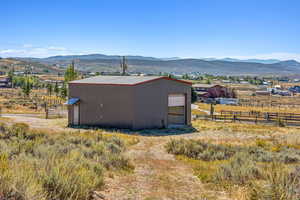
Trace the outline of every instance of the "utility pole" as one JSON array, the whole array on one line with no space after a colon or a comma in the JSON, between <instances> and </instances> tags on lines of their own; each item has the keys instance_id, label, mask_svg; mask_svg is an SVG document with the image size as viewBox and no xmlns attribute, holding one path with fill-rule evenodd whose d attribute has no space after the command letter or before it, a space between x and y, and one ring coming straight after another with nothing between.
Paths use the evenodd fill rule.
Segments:
<instances>
[{"instance_id":1,"label":"utility pole","mask_svg":"<svg viewBox=\"0 0 300 200\"><path fill-rule=\"evenodd\" d=\"M126 75L126 72L128 68L127 61L125 56L122 56L121 62L120 63L121 73L123 76Z\"/></svg>"}]
</instances>

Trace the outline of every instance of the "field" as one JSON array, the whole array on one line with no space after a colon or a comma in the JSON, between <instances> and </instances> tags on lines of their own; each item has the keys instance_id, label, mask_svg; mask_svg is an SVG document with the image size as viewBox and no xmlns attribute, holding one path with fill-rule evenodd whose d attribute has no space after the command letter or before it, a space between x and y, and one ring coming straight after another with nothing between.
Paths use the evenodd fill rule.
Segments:
<instances>
[{"instance_id":1,"label":"field","mask_svg":"<svg viewBox=\"0 0 300 200\"><path fill-rule=\"evenodd\" d=\"M10 199L27 200L38 199L51 200L55 199L66 200L95 200L106 199L127 200L131 199L152 200L193 200L197 199L206 200L278 200L298 200L300 196L299 190L300 178L298 174L300 165L300 129L296 127L287 127L261 124L212 121L195 119L192 123L192 127L173 129L143 130L139 131L104 129L88 129L67 127L67 120L64 114L59 118L45 119L45 102L49 109L60 109L65 100L53 95L49 95L45 89L33 90L29 97L24 97L20 89L1 89L0 102L3 114L0 119L0 199ZM253 106L242 105L238 106L214 105L215 114L225 111L296 113L300 113L300 109L295 106ZM198 103L193 107L192 115L204 115L209 116L211 105ZM280 101L287 104L293 100L286 98L271 97L273 102ZM262 101L266 102L263 97L252 97ZM48 76L44 79L56 78Z\"/></svg>"},{"instance_id":2,"label":"field","mask_svg":"<svg viewBox=\"0 0 300 200\"><path fill-rule=\"evenodd\" d=\"M276 190L286 192L282 178L290 175L299 164L300 156L300 137L298 128L290 128L262 125L231 123L225 123L197 120L193 121L193 128L170 130L153 130L136 132L125 130L90 130L66 128L66 119L44 119L24 116L0 118L7 128L0 140L2 157L2 162L9 163L11 170L6 173L10 174L15 167L23 166L27 173L22 170L14 175L10 181L16 185L29 185L21 190L33 194L37 194L41 191L45 192L44 199L52 198L53 191L44 187L43 181L53 181L62 192L73 187L65 187L65 184L89 181L89 184L78 184L82 189L77 199L84 199L81 195L93 194L95 199L101 199L100 196L110 199L209 199L232 199L239 200L258 199L267 200L266 196L271 194L279 195L269 187L271 178L281 177L276 180ZM33 128L27 131L27 128L12 128L21 126L12 124L25 122L31 124ZM118 152L118 157L122 162L116 161L109 149L112 142L115 146L110 150ZM82 169L74 174L65 171L65 166ZM96 176L93 166L95 160L101 172L101 176ZM59 179L55 179L55 170L59 170L64 175ZM286 193L287 197L282 199L298 199L292 194ZM38 166L40 170L33 177L31 173L36 169L32 166ZM101 153L96 153L102 148L106 149L105 159ZM62 165L56 165L58 159L63 159L66 164ZM294 187L290 179L285 179L290 186ZM45 168L44 163L49 163L51 167ZM69 199L65 195L59 199ZM252 159L253 154L260 155ZM71 179L72 175L79 179ZM253 198L261 193L264 195ZM235 152L242 152L242 155ZM81 173L86 173L85 177ZM56 156L52 157L53 152Z\"/></svg>"}]
</instances>

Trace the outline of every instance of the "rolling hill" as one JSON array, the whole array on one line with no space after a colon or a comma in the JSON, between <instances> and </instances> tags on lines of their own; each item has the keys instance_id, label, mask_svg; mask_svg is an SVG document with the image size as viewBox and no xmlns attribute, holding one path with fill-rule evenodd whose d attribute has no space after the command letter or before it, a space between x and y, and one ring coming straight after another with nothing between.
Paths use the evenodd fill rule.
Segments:
<instances>
[{"instance_id":1,"label":"rolling hill","mask_svg":"<svg viewBox=\"0 0 300 200\"><path fill-rule=\"evenodd\" d=\"M223 75L285 75L300 74L300 63L294 60L284 61L269 60L268 64L253 60L248 61L232 60L214 60L192 59L179 59L181 58L167 59L150 57L136 56L127 56L129 68L129 72L156 73L160 72L177 73L181 74L184 73L199 72L203 73ZM76 63L76 66L79 70L95 72L108 71L112 72L119 71L120 60L120 56L116 55L92 54L88 55L55 56L46 58L16 58L14 59L30 62L35 62L50 66L56 65L62 67L66 67L74 59Z\"/></svg>"},{"instance_id":2,"label":"rolling hill","mask_svg":"<svg viewBox=\"0 0 300 200\"><path fill-rule=\"evenodd\" d=\"M28 59L29 60L24 59L4 58L0 58L0 72L2 72L6 73L12 69L12 68L16 71L25 71L26 68L31 69L29 70L35 73L46 74L44 73L57 74L58 72L62 72L62 70L50 65L40 62L36 62L32 60Z\"/></svg>"}]
</instances>

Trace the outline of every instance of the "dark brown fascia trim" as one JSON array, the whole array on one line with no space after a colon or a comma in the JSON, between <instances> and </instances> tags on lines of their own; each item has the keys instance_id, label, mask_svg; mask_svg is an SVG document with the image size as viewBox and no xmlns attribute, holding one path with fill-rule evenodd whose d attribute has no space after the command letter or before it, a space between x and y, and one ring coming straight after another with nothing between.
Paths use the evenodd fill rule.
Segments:
<instances>
[{"instance_id":1,"label":"dark brown fascia trim","mask_svg":"<svg viewBox=\"0 0 300 200\"><path fill-rule=\"evenodd\" d=\"M95 83L68 83L71 84L79 84L94 85L104 85L119 86L134 86L147 83L150 82L162 79L171 80L186 84L191 85L193 84L190 82L176 79L167 77L160 77L158 78L149 80L133 84L111 84Z\"/></svg>"}]
</instances>

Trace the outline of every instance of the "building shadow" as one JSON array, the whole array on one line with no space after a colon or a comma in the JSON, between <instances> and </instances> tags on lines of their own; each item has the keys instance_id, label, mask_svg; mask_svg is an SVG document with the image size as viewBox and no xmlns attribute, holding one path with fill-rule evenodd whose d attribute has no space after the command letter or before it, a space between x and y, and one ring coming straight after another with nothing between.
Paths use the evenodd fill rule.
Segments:
<instances>
[{"instance_id":1,"label":"building shadow","mask_svg":"<svg viewBox=\"0 0 300 200\"><path fill-rule=\"evenodd\" d=\"M199 131L195 128L191 126L174 127L170 128L147 129L138 130L126 129L122 129L109 127L89 126L69 126L69 128L78 129L90 130L99 131L101 130L110 133L120 133L132 135L151 136L168 136L177 135L188 134L196 132L198 132Z\"/></svg>"}]
</instances>

